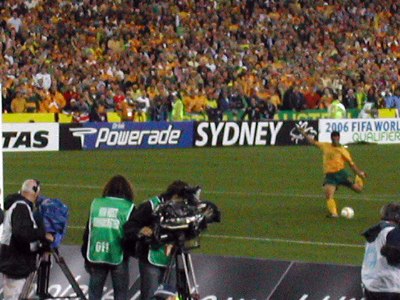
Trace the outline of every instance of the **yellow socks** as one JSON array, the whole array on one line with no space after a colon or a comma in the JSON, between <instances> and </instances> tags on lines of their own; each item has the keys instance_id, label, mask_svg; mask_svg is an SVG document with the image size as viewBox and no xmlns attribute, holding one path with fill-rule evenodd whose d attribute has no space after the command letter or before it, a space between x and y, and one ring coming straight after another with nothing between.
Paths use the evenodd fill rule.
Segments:
<instances>
[{"instance_id":1,"label":"yellow socks","mask_svg":"<svg viewBox=\"0 0 400 300\"><path fill-rule=\"evenodd\" d=\"M364 186L364 182L363 178L358 175L356 175L355 178L355 183L362 187Z\"/></svg>"},{"instance_id":2,"label":"yellow socks","mask_svg":"<svg viewBox=\"0 0 400 300\"><path fill-rule=\"evenodd\" d=\"M337 217L338 215L336 201L332 198L327 200L327 205L329 212L331 216L332 217Z\"/></svg>"}]
</instances>

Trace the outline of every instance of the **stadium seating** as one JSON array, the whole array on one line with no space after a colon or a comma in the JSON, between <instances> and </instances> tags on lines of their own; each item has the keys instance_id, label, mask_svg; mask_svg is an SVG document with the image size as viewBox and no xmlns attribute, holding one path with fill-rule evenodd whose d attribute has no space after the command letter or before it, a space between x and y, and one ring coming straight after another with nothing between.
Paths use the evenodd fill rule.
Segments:
<instances>
[{"instance_id":1,"label":"stadium seating","mask_svg":"<svg viewBox=\"0 0 400 300\"><path fill-rule=\"evenodd\" d=\"M142 1L130 0L110 1L104 0L60 1L42 0L26 1L11 0L1 2L0 51L0 78L2 85L3 111L7 112L74 113L86 113L102 102L109 112L115 112L122 116L118 103L127 102L140 111L139 97L150 99L149 119L159 120L160 102L171 112L172 95L184 98L189 120L191 116L207 120L208 101L216 101L221 109L221 96L224 92L229 99L239 94L248 100L256 96L258 102L270 101L279 108L299 110L325 108L323 93L329 89L331 97L344 98L350 88L356 92L358 110L362 108L365 101L374 102L377 107L385 107L383 94L394 93L399 77L400 40L399 9L396 0L362 1L345 0L341 1L235 1L219 0L209 1L187 0ZM138 114L134 114L133 121L145 120ZM71 99L80 104L71 108ZM189 94L195 97L183 97ZM298 93L291 93L294 88Z\"/></svg>"}]
</instances>

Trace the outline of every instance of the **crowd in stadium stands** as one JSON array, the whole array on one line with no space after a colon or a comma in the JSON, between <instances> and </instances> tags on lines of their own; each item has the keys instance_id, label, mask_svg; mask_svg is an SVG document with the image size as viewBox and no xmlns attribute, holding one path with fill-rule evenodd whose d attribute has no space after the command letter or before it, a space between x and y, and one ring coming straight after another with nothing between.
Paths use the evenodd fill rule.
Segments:
<instances>
[{"instance_id":1,"label":"crowd in stadium stands","mask_svg":"<svg viewBox=\"0 0 400 300\"><path fill-rule=\"evenodd\" d=\"M124 120L146 121L148 115L153 120L180 120L198 115L207 115L210 120L219 120L224 112L229 111L240 119L269 119L279 110L326 109L334 99L340 99L347 108L362 108L365 102L372 102L376 108L390 106L400 109L400 93L398 87L400 64L400 6L396 0L164 0L1 0L0 53L0 79L3 85L3 110L9 112L45 112L87 115L94 121L105 120L106 111L118 111Z\"/></svg>"}]
</instances>

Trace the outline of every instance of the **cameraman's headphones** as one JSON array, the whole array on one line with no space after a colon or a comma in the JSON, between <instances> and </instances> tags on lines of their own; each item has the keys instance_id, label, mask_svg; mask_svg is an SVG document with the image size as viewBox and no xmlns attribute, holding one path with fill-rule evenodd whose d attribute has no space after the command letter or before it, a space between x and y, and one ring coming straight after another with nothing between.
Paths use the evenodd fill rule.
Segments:
<instances>
[{"instance_id":1,"label":"cameraman's headphones","mask_svg":"<svg viewBox=\"0 0 400 300\"><path fill-rule=\"evenodd\" d=\"M38 193L40 190L40 181L35 179L33 179L35 183L36 184L32 186L32 188L33 192Z\"/></svg>"},{"instance_id":2,"label":"cameraman's headphones","mask_svg":"<svg viewBox=\"0 0 400 300\"><path fill-rule=\"evenodd\" d=\"M382 220L391 221L395 222L398 224L400 224L400 203L391 203L384 205L381 210L381 216Z\"/></svg>"}]
</instances>

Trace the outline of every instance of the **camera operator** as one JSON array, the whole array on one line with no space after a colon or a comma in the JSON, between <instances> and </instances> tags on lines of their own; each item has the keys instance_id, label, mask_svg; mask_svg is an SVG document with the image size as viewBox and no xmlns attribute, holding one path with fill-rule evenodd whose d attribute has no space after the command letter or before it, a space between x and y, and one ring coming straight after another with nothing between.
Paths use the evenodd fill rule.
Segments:
<instances>
[{"instance_id":1,"label":"camera operator","mask_svg":"<svg viewBox=\"0 0 400 300\"><path fill-rule=\"evenodd\" d=\"M363 234L367 241L361 273L362 283L366 300L389 300L400 299L400 230L398 225L400 224L400 203L390 203L381 208L381 221L376 225L366 230Z\"/></svg>"},{"instance_id":2,"label":"camera operator","mask_svg":"<svg viewBox=\"0 0 400 300\"><path fill-rule=\"evenodd\" d=\"M97 300L102 298L103 290L108 273L110 272L114 291L114 299L119 300L126 300L129 286L129 257L127 250L124 246L124 235L123 226L131 216L135 207L134 202L134 192L131 184L124 176L116 175L111 178L106 184L103 190L102 197L94 199L91 205L90 211L90 215L83 238L82 254L85 260L85 268L90 275L89 288L89 300Z\"/></svg>"},{"instance_id":3,"label":"camera operator","mask_svg":"<svg viewBox=\"0 0 400 300\"><path fill-rule=\"evenodd\" d=\"M186 182L178 180L171 183L165 192L158 196L156 196L141 204L134 212L131 219L127 223L125 227L125 235L126 239L136 244L136 255L139 260L139 269L141 281L141 300L152 299L155 292L163 280L164 274L170 262L173 249L173 245L154 240L154 227L155 219L154 212L159 205L168 202L184 202L185 192L189 186ZM175 272L171 272L169 284L175 287Z\"/></svg>"},{"instance_id":4,"label":"camera operator","mask_svg":"<svg viewBox=\"0 0 400 300\"><path fill-rule=\"evenodd\" d=\"M28 179L23 182L20 192L15 194L8 195L5 200L5 215L3 232L1 240L0 271L3 274L4 300L18 299L26 280L30 273L36 271L36 262L37 256L41 243L48 243L53 241L53 237L50 233L46 233L44 227L43 222L39 215L35 213L35 204L40 194L40 181L33 179Z\"/></svg>"}]
</instances>

